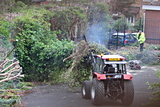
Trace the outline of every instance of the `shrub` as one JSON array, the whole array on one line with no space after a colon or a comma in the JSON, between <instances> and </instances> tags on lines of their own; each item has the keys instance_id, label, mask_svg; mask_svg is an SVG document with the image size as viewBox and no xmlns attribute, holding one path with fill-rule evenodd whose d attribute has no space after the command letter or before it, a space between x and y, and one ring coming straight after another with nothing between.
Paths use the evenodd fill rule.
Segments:
<instances>
[{"instance_id":1,"label":"shrub","mask_svg":"<svg viewBox=\"0 0 160 107\"><path fill-rule=\"evenodd\" d=\"M28 87L28 83L23 83L19 81L21 80L17 79L15 80L11 80L1 83L0 82L1 88L0 86L1 91L0 92L1 96L0 101L0 107L20 107L15 105L18 105L20 103L22 92L27 89L31 89L32 88Z\"/></svg>"},{"instance_id":2,"label":"shrub","mask_svg":"<svg viewBox=\"0 0 160 107\"><path fill-rule=\"evenodd\" d=\"M2 17L0 17L0 24L1 22L0 27L1 30L0 31L0 36L5 37L10 37L11 33L10 34L10 29L12 25L11 23L6 20Z\"/></svg>"},{"instance_id":3,"label":"shrub","mask_svg":"<svg viewBox=\"0 0 160 107\"><path fill-rule=\"evenodd\" d=\"M96 44L89 44L87 43L83 40L79 42L74 49L74 50L70 56L64 59L66 60L70 58L72 59L72 63L69 65L72 65L68 68L67 72L63 73L60 78L62 82L69 82L69 85L72 87L74 87L81 84L84 80L89 80L92 73L93 68L91 64L93 63L91 62L89 56L90 58L90 51L92 51L93 50L95 54L99 54L103 53L106 54L106 52L110 50L106 49L104 45ZM66 76L67 74L67 78Z\"/></svg>"},{"instance_id":4,"label":"shrub","mask_svg":"<svg viewBox=\"0 0 160 107\"><path fill-rule=\"evenodd\" d=\"M69 66L69 63L70 61L63 62L63 59L68 56L71 52L74 46L74 43L69 41L63 40L65 41L54 41L45 45L45 44L38 42L40 43L36 43L36 44L31 50L29 58L30 58L30 62L29 64L33 67L28 66L27 71L27 80L32 79L32 81L47 81L56 80L58 75L62 74L61 73L61 72L65 72L67 67ZM25 63L25 66L27 66L27 63Z\"/></svg>"},{"instance_id":5,"label":"shrub","mask_svg":"<svg viewBox=\"0 0 160 107\"><path fill-rule=\"evenodd\" d=\"M43 9L39 10L38 11L37 8L34 9L32 11L30 10L24 15L18 18L15 22L15 28L16 34L14 37L15 40L19 40L18 41L13 43L16 47L16 55L19 60L21 65L23 69L23 72L25 75L24 81L48 81L52 79L56 78L56 73L60 73L61 71L65 71L65 67L68 66L67 62L63 63L63 58L67 56L67 55L71 53L73 46L74 48L74 43L66 40L62 40L62 41L57 40L56 35L60 33L59 31L55 31L51 32L49 27L50 25L47 21L50 16L46 13L49 13ZM36 11L35 14L31 12Z\"/></svg>"},{"instance_id":6,"label":"shrub","mask_svg":"<svg viewBox=\"0 0 160 107\"><path fill-rule=\"evenodd\" d=\"M149 84L149 89L150 89L154 90L152 89L157 90L151 94L155 96L150 99L152 100L145 105L147 106L153 104L160 101L160 82L155 83L151 83L147 82L148 86ZM160 80L160 71L159 71L157 72L156 73L156 74Z\"/></svg>"},{"instance_id":7,"label":"shrub","mask_svg":"<svg viewBox=\"0 0 160 107\"><path fill-rule=\"evenodd\" d=\"M56 36L55 36L57 32L53 32L52 34L49 30L43 28L44 26L39 22L34 22L27 20L24 21L21 21L18 25L20 26L16 27L20 30L15 38L16 39L19 41L14 44L17 46L16 51L17 56L20 61L21 66L23 67L23 71L25 75L25 80L28 81L47 81L54 77L54 73L52 72L58 72L65 69L64 68L63 58L71 52L73 46L73 42L65 41L67 40L61 41L56 40Z\"/></svg>"},{"instance_id":8,"label":"shrub","mask_svg":"<svg viewBox=\"0 0 160 107\"><path fill-rule=\"evenodd\" d=\"M24 4L26 3L21 2L23 1L17 1L19 2L15 2L14 5L15 6L10 7L9 12L20 12L20 10L24 9L28 6Z\"/></svg>"},{"instance_id":9,"label":"shrub","mask_svg":"<svg viewBox=\"0 0 160 107\"><path fill-rule=\"evenodd\" d=\"M3 60L12 49L13 47L10 41L9 40L11 36L11 33L12 23L11 23L3 18L1 16L0 21L1 25L0 23L0 30L1 28L0 33L0 46L1 44L0 49L1 51L0 56L1 54L0 60ZM13 54L12 52L11 54Z\"/></svg>"}]
</instances>

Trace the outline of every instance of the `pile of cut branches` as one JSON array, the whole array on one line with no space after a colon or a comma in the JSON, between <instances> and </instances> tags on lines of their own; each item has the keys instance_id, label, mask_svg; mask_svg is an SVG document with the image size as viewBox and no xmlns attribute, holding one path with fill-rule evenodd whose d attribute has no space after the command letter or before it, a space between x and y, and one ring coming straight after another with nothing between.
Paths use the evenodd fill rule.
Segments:
<instances>
[{"instance_id":1,"label":"pile of cut branches","mask_svg":"<svg viewBox=\"0 0 160 107\"><path fill-rule=\"evenodd\" d=\"M85 58L90 55L90 52L94 52L96 54L108 54L108 53L112 54L112 52L108 50L105 46L98 44L94 43L96 44L90 44L83 40L79 42L73 51L71 55L64 59L63 61L66 61L68 59L72 59L72 63L71 63L69 68L68 68L67 72L63 73L60 78L61 78L61 81L63 78L65 82L68 82L72 85L70 86L74 86L81 83L84 79L85 80L89 79L89 77L91 73L92 68L91 64L89 64L87 63ZM69 81L66 81L67 80Z\"/></svg>"},{"instance_id":2,"label":"pile of cut branches","mask_svg":"<svg viewBox=\"0 0 160 107\"><path fill-rule=\"evenodd\" d=\"M15 79L19 77L23 77L25 76L21 74L22 72L22 67L20 67L19 62L20 61L15 61L15 59L10 60L8 59L4 60L2 63L1 61L0 68L0 83L3 82Z\"/></svg>"},{"instance_id":3,"label":"pile of cut branches","mask_svg":"<svg viewBox=\"0 0 160 107\"><path fill-rule=\"evenodd\" d=\"M63 60L64 61L71 58L73 59L73 63L75 60L75 64L79 62L81 59L83 57L88 54L89 54L89 50L90 51L88 43L83 40L81 42L77 44L77 45L73 51L71 55Z\"/></svg>"}]
</instances>

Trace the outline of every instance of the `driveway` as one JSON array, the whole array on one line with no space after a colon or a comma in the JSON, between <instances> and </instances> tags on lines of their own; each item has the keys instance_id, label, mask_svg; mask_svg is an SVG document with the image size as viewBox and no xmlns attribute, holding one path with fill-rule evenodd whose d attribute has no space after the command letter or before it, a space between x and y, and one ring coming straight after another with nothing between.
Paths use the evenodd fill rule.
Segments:
<instances>
[{"instance_id":1,"label":"driveway","mask_svg":"<svg viewBox=\"0 0 160 107\"><path fill-rule=\"evenodd\" d=\"M29 91L32 93L25 94L22 98L22 102L25 106L26 107L94 107L96 106L92 105L90 100L83 99L81 95L80 88L81 87L77 88L77 91L73 91L69 89L67 84L59 84L57 85L42 85L36 86L31 90ZM143 104L146 104L151 96L152 92L156 91L154 90L149 90L147 85L146 82L154 83L155 82L159 82L159 80L157 76L155 74L156 71L160 70L160 66L143 66L141 70L129 70L130 73L133 74L133 81L135 92L134 102L133 103L130 107L143 107ZM124 107L121 103L120 101L112 101L106 98L105 103L100 107ZM159 103L152 105L152 107L160 107L160 101Z\"/></svg>"}]
</instances>

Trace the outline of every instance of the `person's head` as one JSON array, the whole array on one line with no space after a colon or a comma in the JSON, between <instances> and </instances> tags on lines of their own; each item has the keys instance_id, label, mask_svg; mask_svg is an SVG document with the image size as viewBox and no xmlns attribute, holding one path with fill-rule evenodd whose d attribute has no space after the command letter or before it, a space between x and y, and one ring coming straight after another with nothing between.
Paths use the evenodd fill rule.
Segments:
<instances>
[{"instance_id":1,"label":"person's head","mask_svg":"<svg viewBox=\"0 0 160 107\"><path fill-rule=\"evenodd\" d=\"M142 30L139 30L139 33L142 33Z\"/></svg>"}]
</instances>

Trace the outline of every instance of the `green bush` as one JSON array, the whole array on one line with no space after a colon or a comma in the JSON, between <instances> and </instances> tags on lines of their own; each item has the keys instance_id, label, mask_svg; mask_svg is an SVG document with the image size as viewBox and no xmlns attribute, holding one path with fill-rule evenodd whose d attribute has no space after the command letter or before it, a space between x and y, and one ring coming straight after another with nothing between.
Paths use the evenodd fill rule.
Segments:
<instances>
[{"instance_id":1,"label":"green bush","mask_svg":"<svg viewBox=\"0 0 160 107\"><path fill-rule=\"evenodd\" d=\"M0 45L1 50L0 55L0 60L3 60L12 49L13 47L12 43L10 41L11 34L12 28L12 23L8 21L1 17L0 20L0 24L1 22L0 27L0 43L1 47ZM11 58L13 58L13 53L10 54Z\"/></svg>"},{"instance_id":2,"label":"green bush","mask_svg":"<svg viewBox=\"0 0 160 107\"><path fill-rule=\"evenodd\" d=\"M19 2L19 1L24 3L27 4L31 4L32 2L32 0L15 0L15 2Z\"/></svg>"},{"instance_id":3,"label":"green bush","mask_svg":"<svg viewBox=\"0 0 160 107\"><path fill-rule=\"evenodd\" d=\"M86 62L84 58L82 58L80 62L74 69L71 75L72 76L74 80L74 84L71 84L74 86L77 82L79 84L80 82L80 85L83 81L88 80L89 80L89 76L91 76L91 72L92 68L91 64L87 63Z\"/></svg>"},{"instance_id":4,"label":"green bush","mask_svg":"<svg viewBox=\"0 0 160 107\"><path fill-rule=\"evenodd\" d=\"M1 0L0 3L0 8L1 6L0 13L0 14L4 14L5 13L9 11L7 10L10 10L14 4L15 2L15 0Z\"/></svg>"},{"instance_id":5,"label":"green bush","mask_svg":"<svg viewBox=\"0 0 160 107\"><path fill-rule=\"evenodd\" d=\"M150 89L154 90L152 89L157 90L151 94L155 96L151 98L150 97L151 101L146 104L146 106L151 105L155 103L160 101L160 82L155 83L151 83L147 82L148 86L149 84L149 89ZM156 73L156 74L160 80L160 71L159 71L157 72Z\"/></svg>"},{"instance_id":6,"label":"green bush","mask_svg":"<svg viewBox=\"0 0 160 107\"><path fill-rule=\"evenodd\" d=\"M0 17L0 36L3 37L9 38L11 35L10 28L11 30L12 23L11 23L3 18L4 17Z\"/></svg>"},{"instance_id":7,"label":"green bush","mask_svg":"<svg viewBox=\"0 0 160 107\"><path fill-rule=\"evenodd\" d=\"M0 102L0 107L14 107L13 105L20 103L21 98L20 94L22 94L23 88L24 86L27 87L25 83L22 84L19 80L20 79L15 79L17 80L11 80L4 82L0 83L0 87L1 85L0 90L1 88L0 95L1 93Z\"/></svg>"},{"instance_id":8,"label":"green bush","mask_svg":"<svg viewBox=\"0 0 160 107\"><path fill-rule=\"evenodd\" d=\"M68 83L69 82L70 87L74 88L75 87L81 85L81 83L85 80L90 80L91 75L92 73L93 67L91 61L89 57L90 56L90 52L91 50L94 51L94 54L102 54L100 53L106 54L107 51L109 51L104 45L96 44L88 44L87 44L84 40L80 41L74 49L73 53L67 58L72 58L72 63L69 65L71 65L68 69L66 73L62 73L64 74L60 76L62 77L60 78L63 83L64 81ZM68 75L68 78L64 76Z\"/></svg>"},{"instance_id":9,"label":"green bush","mask_svg":"<svg viewBox=\"0 0 160 107\"><path fill-rule=\"evenodd\" d=\"M22 11L27 13L26 14L22 16L17 18L14 25L15 27L16 35L14 35L14 39L17 40L14 44L16 47L16 55L19 61L20 61L20 65L22 66L24 75L25 75L24 80L27 81L49 81L55 78L56 74L56 73L60 73L61 71L65 71L65 70L68 65L69 61L68 61L64 63L63 60L66 57L70 54L74 46L74 42L69 41L65 40L59 41L56 36L56 35L60 33L60 31L55 31L51 32L50 29L50 25L48 22L50 16L49 12L44 9L36 8L32 8L34 10ZM33 15L33 11L35 12Z\"/></svg>"},{"instance_id":10,"label":"green bush","mask_svg":"<svg viewBox=\"0 0 160 107\"><path fill-rule=\"evenodd\" d=\"M67 67L69 66L69 61L63 62L63 59L67 57L71 52L74 46L74 43L69 41L63 40L65 41L54 41L50 43L45 45L45 44L39 42L32 48L31 53L30 60L31 60L30 64L32 67L32 69L29 65L27 69L31 71L27 72L27 79L33 79L33 81L48 81L55 80L57 78L58 74L60 75L62 71L65 72ZM26 63L25 64L24 62L25 66L27 66ZM36 79L34 78L37 77Z\"/></svg>"},{"instance_id":11,"label":"green bush","mask_svg":"<svg viewBox=\"0 0 160 107\"><path fill-rule=\"evenodd\" d=\"M19 2L15 2L14 4L15 5L9 8L9 12L20 12L20 10L24 9L28 6L24 4L26 3L21 2L23 1L17 1Z\"/></svg>"},{"instance_id":12,"label":"green bush","mask_svg":"<svg viewBox=\"0 0 160 107\"><path fill-rule=\"evenodd\" d=\"M19 40L14 44L17 46L16 51L17 56L20 61L20 63L23 68L23 72L25 75L25 81L48 81L54 78L54 73L56 72L60 72L61 70L65 70L66 65L67 66L62 60L70 54L74 45L74 43L69 41L64 40L62 41L58 41L56 38L56 34L59 32L51 32L47 26L45 26L49 24L45 23L43 26L42 21L28 17L24 17L24 20L22 17L16 24L17 34L15 37L15 39Z\"/></svg>"},{"instance_id":13,"label":"green bush","mask_svg":"<svg viewBox=\"0 0 160 107\"><path fill-rule=\"evenodd\" d=\"M79 7L75 7L71 6L70 7L66 7L66 9L62 10L58 10L54 11L54 15L50 21L51 25L51 29L52 31L56 31L60 30L62 32L56 36L60 40L66 39L69 40L75 40L82 35L81 32L84 32L85 28L85 26L84 26L86 22L85 21L86 17L85 10Z\"/></svg>"}]
</instances>

